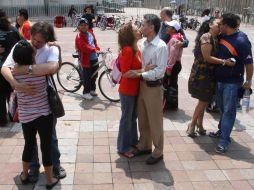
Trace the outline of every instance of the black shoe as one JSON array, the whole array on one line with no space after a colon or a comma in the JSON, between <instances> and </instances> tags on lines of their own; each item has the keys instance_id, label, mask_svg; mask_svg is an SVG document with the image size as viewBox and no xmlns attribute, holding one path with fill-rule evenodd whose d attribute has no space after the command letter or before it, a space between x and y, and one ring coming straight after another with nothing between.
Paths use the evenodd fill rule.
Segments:
<instances>
[{"instance_id":1,"label":"black shoe","mask_svg":"<svg viewBox=\"0 0 254 190\"><path fill-rule=\"evenodd\" d=\"M151 154L152 152L152 150L151 149L145 150L140 150L136 148L137 149L134 149L132 153L135 155L133 156L140 156L148 154Z\"/></svg>"},{"instance_id":2,"label":"black shoe","mask_svg":"<svg viewBox=\"0 0 254 190\"><path fill-rule=\"evenodd\" d=\"M161 160L163 160L163 155L161 155L161 156L156 158L152 156L151 156L146 160L146 164L148 165L152 165L157 163Z\"/></svg>"},{"instance_id":3,"label":"black shoe","mask_svg":"<svg viewBox=\"0 0 254 190\"><path fill-rule=\"evenodd\" d=\"M210 137L215 138L219 138L221 134L221 131L219 130L215 132L210 132L209 135Z\"/></svg>"},{"instance_id":4,"label":"black shoe","mask_svg":"<svg viewBox=\"0 0 254 190\"><path fill-rule=\"evenodd\" d=\"M24 185L28 184L30 181L29 182L29 177L28 176L24 179L22 179L23 172L21 172L21 174L19 176L21 183Z\"/></svg>"},{"instance_id":5,"label":"black shoe","mask_svg":"<svg viewBox=\"0 0 254 190\"><path fill-rule=\"evenodd\" d=\"M65 169L61 166L55 167L53 165L53 171L54 177L59 178L57 179L62 179L66 177L66 173Z\"/></svg>"},{"instance_id":6,"label":"black shoe","mask_svg":"<svg viewBox=\"0 0 254 190\"><path fill-rule=\"evenodd\" d=\"M51 189L56 185L58 184L59 180L58 178L57 181L51 184L50 185L46 184L46 189Z\"/></svg>"},{"instance_id":7,"label":"black shoe","mask_svg":"<svg viewBox=\"0 0 254 190\"><path fill-rule=\"evenodd\" d=\"M29 170L28 177L30 182L35 183L37 182L39 178L39 172L40 174L39 169L40 168L32 168Z\"/></svg>"},{"instance_id":8,"label":"black shoe","mask_svg":"<svg viewBox=\"0 0 254 190\"><path fill-rule=\"evenodd\" d=\"M227 148L221 145L218 145L215 149L216 153L223 154L227 152Z\"/></svg>"},{"instance_id":9,"label":"black shoe","mask_svg":"<svg viewBox=\"0 0 254 190\"><path fill-rule=\"evenodd\" d=\"M0 120L0 127L6 127L8 123L8 121L6 120Z\"/></svg>"}]
</instances>

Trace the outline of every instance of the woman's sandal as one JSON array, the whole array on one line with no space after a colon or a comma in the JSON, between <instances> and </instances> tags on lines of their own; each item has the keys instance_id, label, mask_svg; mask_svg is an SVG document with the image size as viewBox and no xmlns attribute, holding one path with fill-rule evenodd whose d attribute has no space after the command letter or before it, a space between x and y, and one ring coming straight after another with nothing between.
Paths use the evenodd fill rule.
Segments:
<instances>
[{"instance_id":1,"label":"woman's sandal","mask_svg":"<svg viewBox=\"0 0 254 190\"><path fill-rule=\"evenodd\" d=\"M197 128L196 132L200 134L198 135L202 135L202 136L206 135L206 131L203 127L202 125L196 124Z\"/></svg>"},{"instance_id":2,"label":"woman's sandal","mask_svg":"<svg viewBox=\"0 0 254 190\"><path fill-rule=\"evenodd\" d=\"M189 137L193 138L197 136L197 133L195 131L195 127L193 128L192 129L191 124L188 124L188 129L187 127L186 133L187 133Z\"/></svg>"},{"instance_id":3,"label":"woman's sandal","mask_svg":"<svg viewBox=\"0 0 254 190\"><path fill-rule=\"evenodd\" d=\"M123 153L118 153L121 155L127 158L133 158L135 155L131 152L125 152Z\"/></svg>"},{"instance_id":4,"label":"woman's sandal","mask_svg":"<svg viewBox=\"0 0 254 190\"><path fill-rule=\"evenodd\" d=\"M19 176L20 180L23 185L28 184L30 182L28 176L27 174L27 176L24 180L23 177L22 179L23 173L22 171L21 174Z\"/></svg>"}]
</instances>

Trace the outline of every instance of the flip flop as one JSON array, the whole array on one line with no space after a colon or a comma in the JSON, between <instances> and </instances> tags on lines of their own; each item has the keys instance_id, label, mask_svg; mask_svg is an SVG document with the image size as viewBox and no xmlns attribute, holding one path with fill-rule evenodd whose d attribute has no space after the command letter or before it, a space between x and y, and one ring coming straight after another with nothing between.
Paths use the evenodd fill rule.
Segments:
<instances>
[{"instance_id":1,"label":"flip flop","mask_svg":"<svg viewBox=\"0 0 254 190\"><path fill-rule=\"evenodd\" d=\"M118 153L121 155L127 158L133 158L135 155L131 152L125 152L123 153Z\"/></svg>"}]
</instances>

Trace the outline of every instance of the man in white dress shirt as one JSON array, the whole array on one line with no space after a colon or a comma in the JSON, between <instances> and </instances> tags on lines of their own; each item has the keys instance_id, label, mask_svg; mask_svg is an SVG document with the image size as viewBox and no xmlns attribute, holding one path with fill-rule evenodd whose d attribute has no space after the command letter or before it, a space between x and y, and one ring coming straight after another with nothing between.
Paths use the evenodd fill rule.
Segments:
<instances>
[{"instance_id":1,"label":"man in white dress shirt","mask_svg":"<svg viewBox=\"0 0 254 190\"><path fill-rule=\"evenodd\" d=\"M140 88L138 100L138 120L140 135L139 143L137 144L136 149L132 152L136 156L152 153L150 157L146 160L146 164L154 164L158 162L163 159L163 111L162 106L163 98L163 94L161 86L165 71L166 70L168 53L167 46L164 41L160 39L158 34L160 27L160 21L159 17L153 14L145 14L144 17L144 21L141 30L142 33L145 38L141 40L142 69L141 72L137 70L135 71L129 71L129 76L136 77L140 77ZM147 70L148 65L153 65L155 66L148 71ZM152 142L155 148L152 152Z\"/></svg>"}]
</instances>

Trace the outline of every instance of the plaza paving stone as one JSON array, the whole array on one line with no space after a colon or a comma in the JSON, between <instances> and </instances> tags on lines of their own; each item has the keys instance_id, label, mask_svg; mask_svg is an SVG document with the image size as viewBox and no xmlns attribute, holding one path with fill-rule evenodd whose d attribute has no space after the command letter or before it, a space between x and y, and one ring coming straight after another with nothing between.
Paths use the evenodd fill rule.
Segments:
<instances>
[{"instance_id":1,"label":"plaza paving stone","mask_svg":"<svg viewBox=\"0 0 254 190\"><path fill-rule=\"evenodd\" d=\"M254 121L253 96L251 96L251 109L249 113L242 113L238 110L236 122L232 134L232 143L228 153L220 156L213 151L218 141L207 136L198 137L194 139L187 137L185 132L195 107L196 100L190 97L187 90L187 83L193 60L192 50L196 33L187 29L186 34L190 41L189 47L184 49L182 61L183 68L179 76L179 111L169 111L164 114L164 132L165 139L164 160L155 165L149 166L144 163L146 156L128 159L118 155L116 149L119 120L121 115L119 103L112 103L107 100L98 92L98 97L91 101L84 100L81 96L82 89L75 93L68 93L58 87L66 110L66 115L58 120L57 132L61 154L61 163L67 172L67 177L61 181L55 189L72 190L185 190L240 189L245 190L254 189ZM23 186L18 178L21 171L21 158L24 142L20 124L10 123L6 128L0 128L0 190L29 190L34 189L38 190L45 189L45 178L42 167L39 181L34 185ZM74 42L75 34L71 28L56 28L58 43L62 46L63 61L73 61L71 54L74 50ZM117 34L111 30L101 31L95 27L98 44L104 49L111 47L115 56L118 50L117 43ZM208 132L216 130L218 123L218 115L205 113L204 123ZM241 29L248 34L252 43L254 43L253 27L243 25Z\"/></svg>"}]
</instances>

